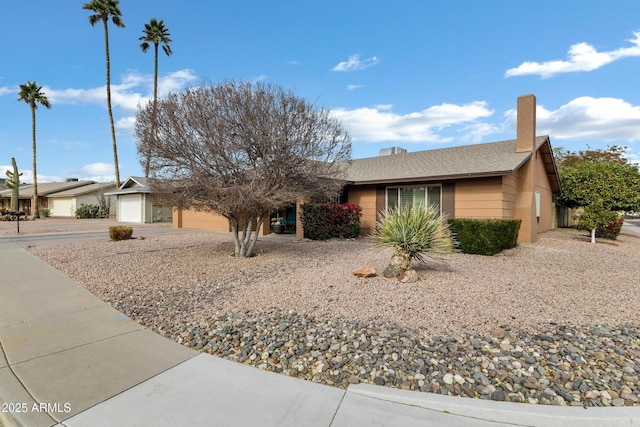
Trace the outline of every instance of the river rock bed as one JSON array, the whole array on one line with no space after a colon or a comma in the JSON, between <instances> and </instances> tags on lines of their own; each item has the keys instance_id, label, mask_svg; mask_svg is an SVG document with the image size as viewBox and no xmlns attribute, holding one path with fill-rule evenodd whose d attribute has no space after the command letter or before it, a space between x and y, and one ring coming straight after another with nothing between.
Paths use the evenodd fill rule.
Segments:
<instances>
[{"instance_id":1,"label":"river rock bed","mask_svg":"<svg viewBox=\"0 0 640 427\"><path fill-rule=\"evenodd\" d=\"M597 325L588 327L555 325L540 333L516 332L505 324L484 336L467 333L425 337L417 329L407 328L392 322L377 321L367 322L309 315L274 308L263 312L240 312L226 315L209 322L177 326L160 325L157 332L191 348L265 370L342 388L350 384L367 383L410 390L465 397L536 404L583 406L635 406L640 402L639 373L640 368L640 329L638 325L617 326Z\"/></svg>"}]
</instances>

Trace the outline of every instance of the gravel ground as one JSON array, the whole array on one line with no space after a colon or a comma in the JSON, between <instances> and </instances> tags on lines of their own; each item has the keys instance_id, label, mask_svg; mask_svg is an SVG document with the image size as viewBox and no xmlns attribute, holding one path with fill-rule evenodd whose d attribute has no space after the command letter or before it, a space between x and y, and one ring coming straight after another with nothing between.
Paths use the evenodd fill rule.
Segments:
<instances>
[{"instance_id":1,"label":"gravel ground","mask_svg":"<svg viewBox=\"0 0 640 427\"><path fill-rule=\"evenodd\" d=\"M452 254L446 262L416 266L421 280L406 284L380 276L361 280L350 273L366 265L381 273L392 253L377 248L366 239L298 242L277 235L260 238L255 258L240 260L230 257L233 250L229 234L194 233L120 242L91 242L29 248L32 252L69 275L99 297L146 326L184 345L269 370L341 387L350 383L365 382L416 390L489 399L561 405L606 406L636 405L640 400L638 373L640 369L640 269L636 268L640 253L640 235L625 228L617 241L600 241L593 246L585 233L566 228L544 233L536 244L523 244L492 257Z\"/></svg>"}]
</instances>

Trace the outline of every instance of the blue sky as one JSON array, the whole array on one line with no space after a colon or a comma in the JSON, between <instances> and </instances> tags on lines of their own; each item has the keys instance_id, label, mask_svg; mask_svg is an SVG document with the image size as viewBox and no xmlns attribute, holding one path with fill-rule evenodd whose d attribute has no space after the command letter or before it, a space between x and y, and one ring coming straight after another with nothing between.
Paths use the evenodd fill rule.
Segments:
<instances>
[{"instance_id":1,"label":"blue sky","mask_svg":"<svg viewBox=\"0 0 640 427\"><path fill-rule=\"evenodd\" d=\"M215 83L227 80L263 81L280 85L336 113L353 136L353 158L376 156L381 148L397 145L412 151L515 138L515 108L517 96L532 93L538 98L538 135L550 134L552 146L575 150L618 144L627 146L630 159L640 162L640 92L637 85L640 68L640 3L636 0L597 1L529 0L368 1L331 0L225 1L207 0L121 0L124 30L110 24L111 80L121 179L143 173L137 157L133 128L136 109L152 96L153 52L142 53L139 38L151 17L163 20L171 35L173 56L160 55L160 95L200 84L203 78ZM70 177L103 181L114 180L113 156L106 100L103 26L90 27L84 0L11 0L4 2L0 16L0 152L0 172L15 156L25 182L32 182L31 114L28 105L18 101L18 85L36 80L53 106L37 109L38 182L57 181Z\"/></svg>"}]
</instances>

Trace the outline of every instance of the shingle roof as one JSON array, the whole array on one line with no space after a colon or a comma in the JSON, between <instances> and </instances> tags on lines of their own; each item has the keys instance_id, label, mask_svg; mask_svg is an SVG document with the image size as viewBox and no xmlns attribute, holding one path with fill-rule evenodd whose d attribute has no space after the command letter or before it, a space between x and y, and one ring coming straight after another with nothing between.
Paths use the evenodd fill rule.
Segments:
<instances>
[{"instance_id":1,"label":"shingle roof","mask_svg":"<svg viewBox=\"0 0 640 427\"><path fill-rule=\"evenodd\" d=\"M78 196L90 193L97 191L115 188L115 182L109 183L95 183L69 189L49 194L48 197L52 198L61 197L69 197Z\"/></svg>"},{"instance_id":2,"label":"shingle roof","mask_svg":"<svg viewBox=\"0 0 640 427\"><path fill-rule=\"evenodd\" d=\"M95 184L95 181L69 181L65 182L38 183L38 197L47 197L51 194L75 188L86 186L91 184ZM20 199L28 199L33 197L34 184L28 184L19 186L19 193ZM11 189L8 189L0 191L0 197L10 197L11 193Z\"/></svg>"},{"instance_id":3,"label":"shingle roof","mask_svg":"<svg viewBox=\"0 0 640 427\"><path fill-rule=\"evenodd\" d=\"M530 152L516 153L516 139L497 142L469 145L407 153L352 160L345 169L346 181L355 184L366 184L436 180L483 176L496 176L514 172L524 164L531 156ZM549 142L549 136L537 136L535 142L537 150ZM552 176L555 172L555 164L551 161L552 169L547 170Z\"/></svg>"},{"instance_id":4,"label":"shingle roof","mask_svg":"<svg viewBox=\"0 0 640 427\"><path fill-rule=\"evenodd\" d=\"M107 195L130 194L151 193L151 189L147 184L148 178L134 176L130 176L122 183L119 189L104 194Z\"/></svg>"}]
</instances>

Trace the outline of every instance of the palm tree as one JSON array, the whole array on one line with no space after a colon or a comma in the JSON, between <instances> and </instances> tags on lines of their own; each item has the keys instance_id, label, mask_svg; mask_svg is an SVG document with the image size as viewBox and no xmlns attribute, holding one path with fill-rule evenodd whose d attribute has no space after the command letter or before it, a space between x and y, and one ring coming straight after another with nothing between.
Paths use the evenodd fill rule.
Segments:
<instances>
[{"instance_id":1,"label":"palm tree","mask_svg":"<svg viewBox=\"0 0 640 427\"><path fill-rule=\"evenodd\" d=\"M110 78L110 62L109 49L108 22L110 18L116 27L124 28L125 26L121 19L121 12L119 9L119 0L93 0L89 3L83 5L83 9L90 10L96 13L89 16L89 22L93 27L97 22L102 21L104 25L105 48L106 58L106 78L107 104L110 121L114 156L116 185L118 188L120 185L120 181L115 128L112 111L111 101Z\"/></svg>"},{"instance_id":2,"label":"palm tree","mask_svg":"<svg viewBox=\"0 0 640 427\"><path fill-rule=\"evenodd\" d=\"M163 20L158 21L153 17L147 25L146 23L143 31L144 35L140 37L142 51L146 53L152 43L154 47L154 78L153 101L153 115L151 133L151 137L155 137L155 125L157 105L158 64L158 59L159 43L163 44L162 48L167 56L171 56L172 52L169 43L173 41L169 38L170 34L168 30L164 25ZM145 155L145 177L148 177L150 165L150 156L148 152Z\"/></svg>"},{"instance_id":3,"label":"palm tree","mask_svg":"<svg viewBox=\"0 0 640 427\"><path fill-rule=\"evenodd\" d=\"M37 83L28 81L28 82L19 86L20 89L18 101L23 101L30 106L32 119L32 136L33 158L33 175L34 189L32 207L33 218L39 218L38 194L37 187L37 172L36 149L36 110L39 104L49 109L52 108L49 101L42 91L42 87L37 85Z\"/></svg>"}]
</instances>

